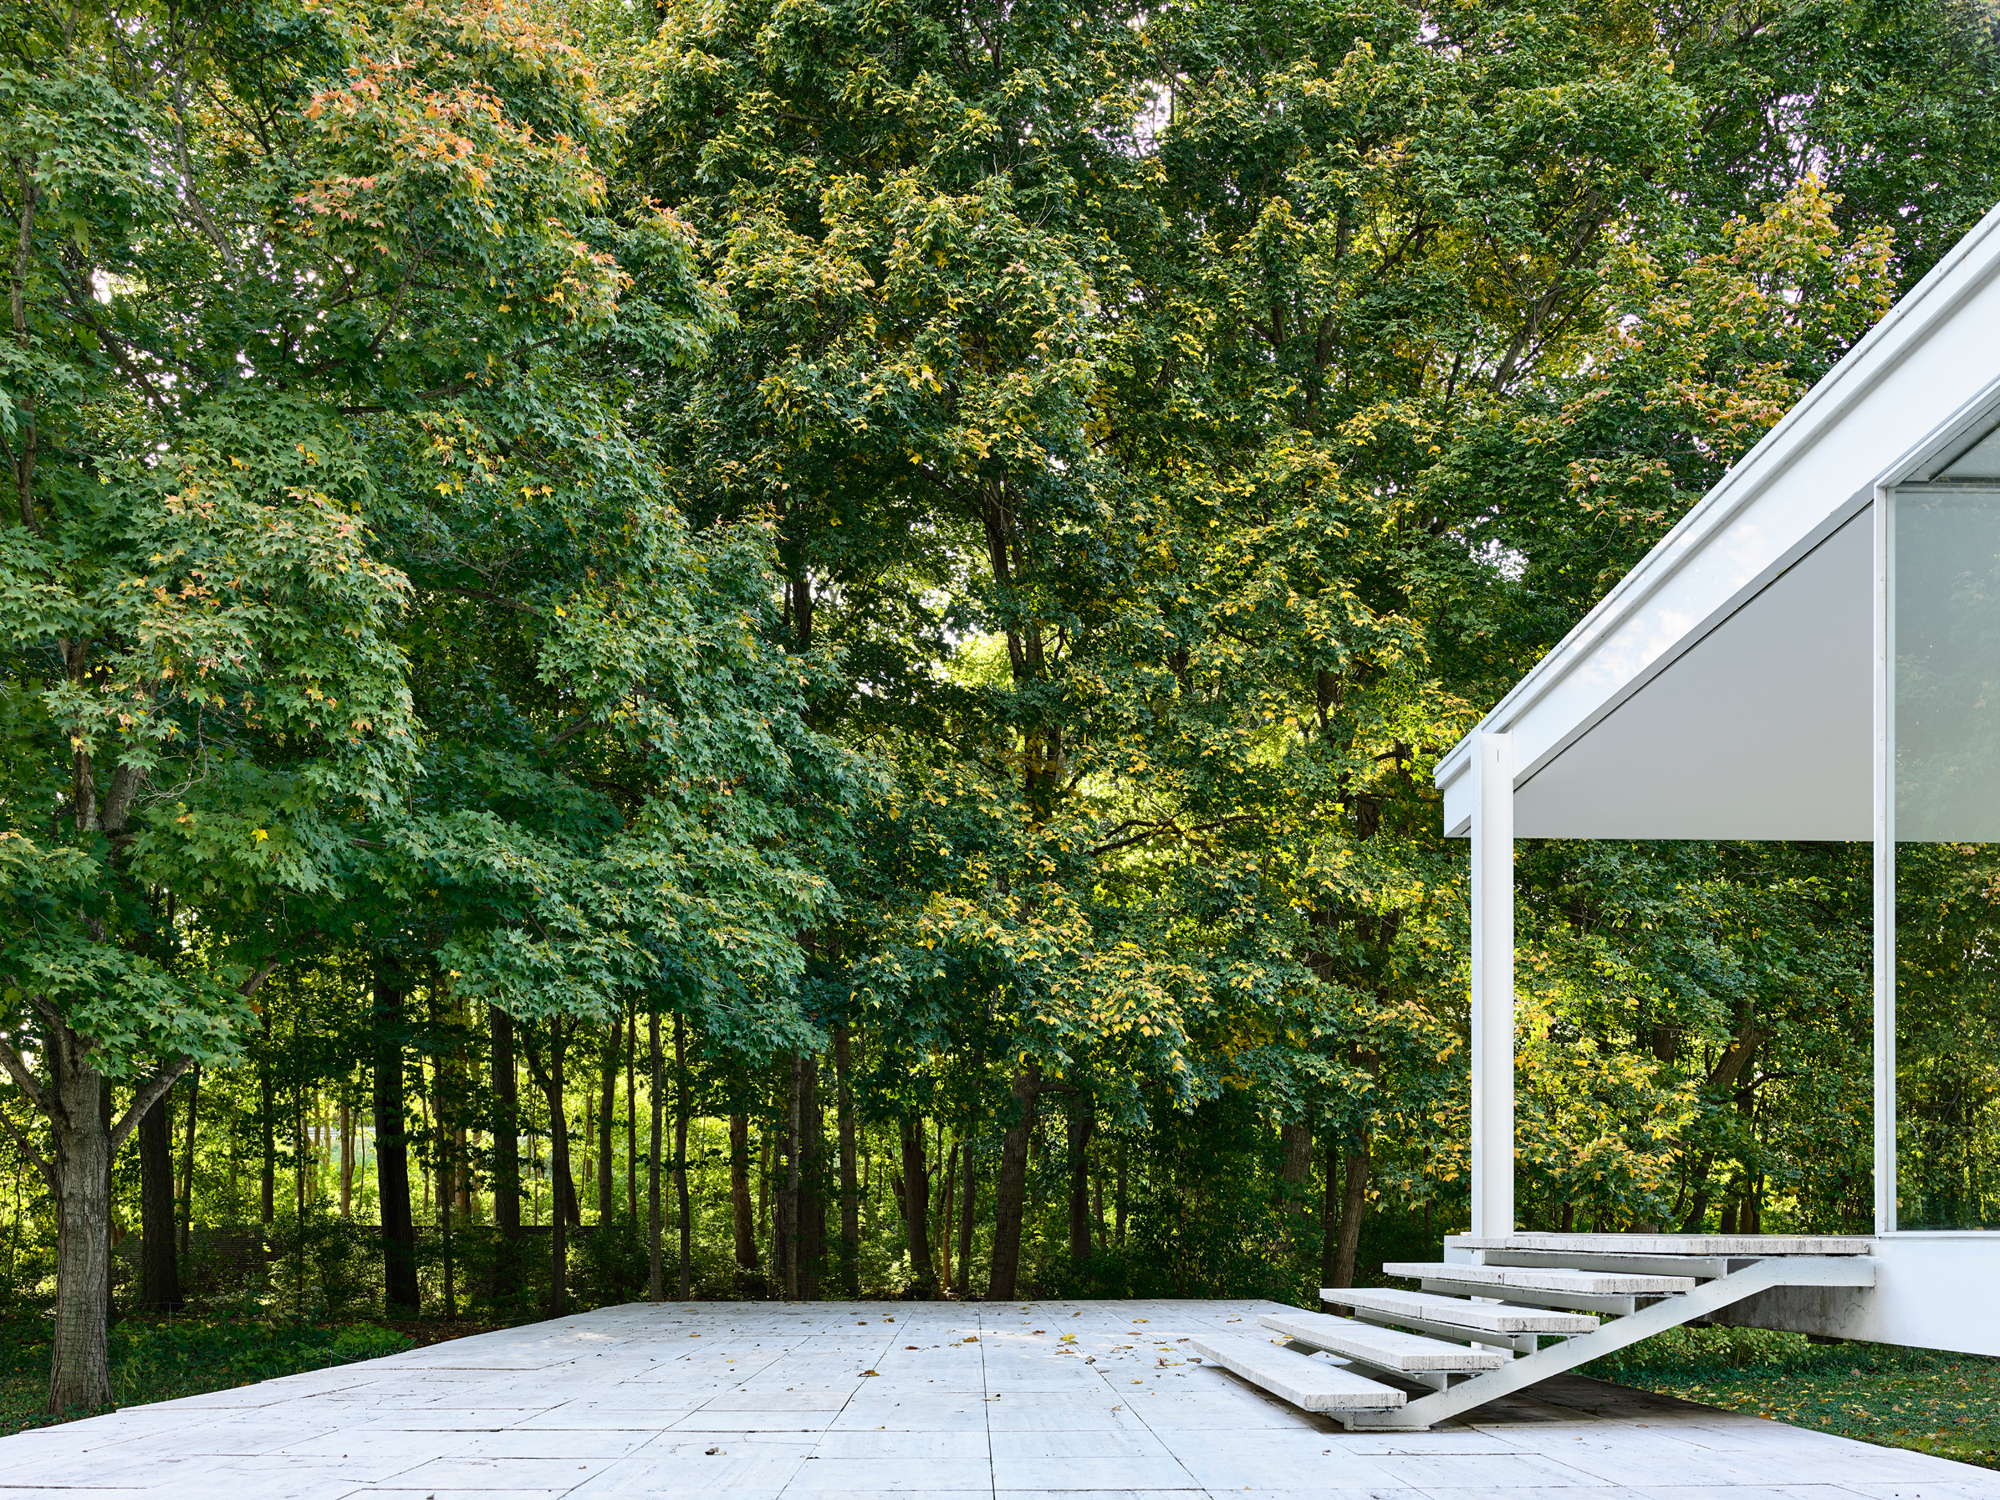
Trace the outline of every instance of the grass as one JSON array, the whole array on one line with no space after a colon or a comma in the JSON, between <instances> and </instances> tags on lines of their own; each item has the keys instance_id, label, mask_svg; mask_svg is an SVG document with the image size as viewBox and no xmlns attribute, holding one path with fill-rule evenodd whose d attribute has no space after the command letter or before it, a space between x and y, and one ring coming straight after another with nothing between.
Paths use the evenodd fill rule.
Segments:
<instances>
[{"instance_id":1,"label":"grass","mask_svg":"<svg viewBox=\"0 0 2000 1500\"><path fill-rule=\"evenodd\" d=\"M113 1407L144 1404L215 1391L275 1377L377 1357L412 1347L417 1341L405 1333L369 1323L321 1324L198 1317L143 1320L131 1317L115 1324L109 1336ZM42 1412L49 1377L50 1327L47 1318L19 1314L0 1320L0 1435L96 1414L81 1408L54 1418Z\"/></svg>"},{"instance_id":2,"label":"grass","mask_svg":"<svg viewBox=\"0 0 2000 1500\"><path fill-rule=\"evenodd\" d=\"M1586 1366L1580 1373L1721 1408L1748 1413L1890 1447L1910 1449L1989 1468L2000 1468L2000 1358L1860 1343L1814 1345L1799 1334L1721 1327L1702 1329L1679 1328Z\"/></svg>"}]
</instances>

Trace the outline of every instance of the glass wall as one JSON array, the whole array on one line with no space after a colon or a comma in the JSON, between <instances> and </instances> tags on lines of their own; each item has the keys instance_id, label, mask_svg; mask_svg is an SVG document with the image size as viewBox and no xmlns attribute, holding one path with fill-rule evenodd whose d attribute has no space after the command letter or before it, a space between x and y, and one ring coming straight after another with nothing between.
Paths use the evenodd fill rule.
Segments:
<instances>
[{"instance_id":1,"label":"glass wall","mask_svg":"<svg viewBox=\"0 0 2000 1500\"><path fill-rule=\"evenodd\" d=\"M1890 515L1890 677L1891 787L1895 836L1895 981L1898 1228L1908 1230L2000 1227L2000 492L1897 494Z\"/></svg>"}]
</instances>

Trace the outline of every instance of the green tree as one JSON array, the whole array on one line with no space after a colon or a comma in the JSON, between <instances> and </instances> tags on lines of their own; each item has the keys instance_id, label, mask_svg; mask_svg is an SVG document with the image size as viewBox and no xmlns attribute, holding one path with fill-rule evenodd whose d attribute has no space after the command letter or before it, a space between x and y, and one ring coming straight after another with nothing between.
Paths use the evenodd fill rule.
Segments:
<instances>
[{"instance_id":1,"label":"green tree","mask_svg":"<svg viewBox=\"0 0 2000 1500\"><path fill-rule=\"evenodd\" d=\"M569 326L605 318L619 288L615 267L576 235L599 190L576 136L589 108L574 55L511 10L184 9L146 6L69 10L16 6L4 15L6 208L15 232L2 424L15 485L0 607L15 669L7 685L7 1071L50 1125L43 1161L63 1214L52 1410L105 1401L106 1173L110 1151L189 1062L229 1057L245 990L299 939L285 928L283 894L324 892L355 820L393 806L415 762L415 724L394 625L409 585L372 550L368 518L380 477L356 421L404 418ZM110 1084L131 1081L131 1101L106 1123Z\"/></svg>"}]
</instances>

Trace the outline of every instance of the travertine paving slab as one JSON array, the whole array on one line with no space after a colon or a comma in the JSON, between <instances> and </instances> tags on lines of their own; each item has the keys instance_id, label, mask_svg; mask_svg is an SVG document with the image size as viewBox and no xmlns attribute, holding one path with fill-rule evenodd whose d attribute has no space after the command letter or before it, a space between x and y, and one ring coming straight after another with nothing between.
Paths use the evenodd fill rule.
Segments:
<instances>
[{"instance_id":1,"label":"travertine paving slab","mask_svg":"<svg viewBox=\"0 0 2000 1500\"><path fill-rule=\"evenodd\" d=\"M356 1500L366 1495L408 1500L631 1500L707 1496L737 1500L883 1500L982 1495L1001 1500L1792 1500L2000 1500L2000 1474L1569 1377L1505 1400L1439 1431L1352 1433L1287 1406L1200 1359L1190 1342L1218 1334L1255 1337L1270 1302L1154 1302L971 1304L637 1304L0 1439L0 1500Z\"/></svg>"}]
</instances>

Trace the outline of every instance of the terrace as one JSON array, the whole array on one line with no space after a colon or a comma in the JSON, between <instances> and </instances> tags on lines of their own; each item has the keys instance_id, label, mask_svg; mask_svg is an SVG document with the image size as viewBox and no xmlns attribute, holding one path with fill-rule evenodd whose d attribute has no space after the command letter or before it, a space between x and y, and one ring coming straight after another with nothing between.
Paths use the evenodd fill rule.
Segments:
<instances>
[{"instance_id":1,"label":"terrace","mask_svg":"<svg viewBox=\"0 0 2000 1500\"><path fill-rule=\"evenodd\" d=\"M370 1362L149 1406L0 1440L0 1498L66 1493L161 1500L511 1497L976 1495L1087 1500L1338 1497L1414 1500L1733 1496L1745 1500L2000 1496L2000 1477L1920 1454L1890 1450L1568 1376L1429 1432L1352 1432L1272 1398L1189 1352L1195 1340L1240 1335L1270 1303L1140 1301L1069 1303L635 1304L471 1338Z\"/></svg>"}]
</instances>

